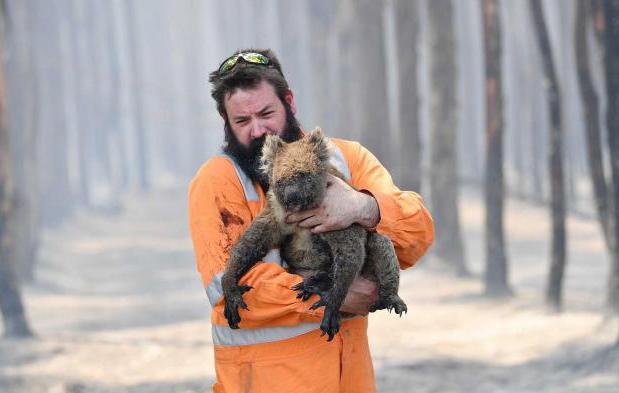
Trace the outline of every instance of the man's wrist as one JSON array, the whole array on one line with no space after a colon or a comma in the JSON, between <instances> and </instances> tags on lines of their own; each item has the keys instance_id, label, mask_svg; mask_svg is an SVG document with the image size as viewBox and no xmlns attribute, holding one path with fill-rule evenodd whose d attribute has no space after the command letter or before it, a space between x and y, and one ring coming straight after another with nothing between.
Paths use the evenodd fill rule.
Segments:
<instances>
[{"instance_id":1,"label":"man's wrist","mask_svg":"<svg viewBox=\"0 0 619 393\"><path fill-rule=\"evenodd\" d=\"M359 212L359 217L356 222L366 228L375 228L378 224L380 220L380 211L376 199L368 192L363 190L359 192L359 196L361 200Z\"/></svg>"}]
</instances>

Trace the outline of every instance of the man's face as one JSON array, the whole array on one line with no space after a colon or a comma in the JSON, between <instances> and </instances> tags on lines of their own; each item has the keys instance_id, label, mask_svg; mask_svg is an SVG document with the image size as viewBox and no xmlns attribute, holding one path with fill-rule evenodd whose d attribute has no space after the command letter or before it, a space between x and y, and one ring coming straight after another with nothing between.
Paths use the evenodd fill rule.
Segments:
<instances>
[{"instance_id":1,"label":"man's face","mask_svg":"<svg viewBox=\"0 0 619 393\"><path fill-rule=\"evenodd\" d=\"M224 103L227 113L225 121L225 139L224 152L234 157L245 173L253 180L258 182L264 190L268 190L268 178L260 169L260 155L267 134L278 134L285 142L292 142L302 137L300 126L294 115L296 109L291 91L285 97L285 105L277 96L273 87L267 82L263 81L254 88L246 89L239 89L225 98Z\"/></svg>"},{"instance_id":2,"label":"man's face","mask_svg":"<svg viewBox=\"0 0 619 393\"><path fill-rule=\"evenodd\" d=\"M267 134L274 134L281 135L286 125L286 111L283 104L275 92L274 87L265 81L261 81L255 88L247 89L238 89L224 98L224 105L231 130L239 143L248 148L252 141L256 140ZM284 97L291 109L293 115L297 112L291 91Z\"/></svg>"}]
</instances>

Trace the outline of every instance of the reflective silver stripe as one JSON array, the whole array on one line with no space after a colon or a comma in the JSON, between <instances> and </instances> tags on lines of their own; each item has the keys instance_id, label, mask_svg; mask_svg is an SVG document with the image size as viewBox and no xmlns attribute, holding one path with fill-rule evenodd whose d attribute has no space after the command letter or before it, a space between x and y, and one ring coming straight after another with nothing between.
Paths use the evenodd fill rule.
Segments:
<instances>
[{"instance_id":1,"label":"reflective silver stripe","mask_svg":"<svg viewBox=\"0 0 619 393\"><path fill-rule=\"evenodd\" d=\"M283 340L304 334L320 327L320 323L304 323L286 327L274 327L250 329L232 329L227 326L213 325L212 328L213 343L216 345L233 346L244 345L250 345L278 341Z\"/></svg>"},{"instance_id":2,"label":"reflective silver stripe","mask_svg":"<svg viewBox=\"0 0 619 393\"><path fill-rule=\"evenodd\" d=\"M268 253L262 260L266 262L269 262L281 265L281 258L280 254L279 249L273 248L275 249L271 249Z\"/></svg>"},{"instance_id":3,"label":"reflective silver stripe","mask_svg":"<svg viewBox=\"0 0 619 393\"><path fill-rule=\"evenodd\" d=\"M281 255L279 249L275 248L269 251L269 252L263 259L264 262L268 262L277 264L281 266L286 269L289 267L289 266L285 260L281 258Z\"/></svg>"},{"instance_id":4,"label":"reflective silver stripe","mask_svg":"<svg viewBox=\"0 0 619 393\"><path fill-rule=\"evenodd\" d=\"M222 156L228 159L233 165L237 173L239 179L244 190L245 196L247 201L260 201L258 194L252 181L251 180L232 157L226 154L222 155Z\"/></svg>"},{"instance_id":5,"label":"reflective silver stripe","mask_svg":"<svg viewBox=\"0 0 619 393\"><path fill-rule=\"evenodd\" d=\"M351 174L348 166L344 156L341 150L335 143L331 142L330 145L330 163L339 171L343 174L346 180L351 180Z\"/></svg>"},{"instance_id":6,"label":"reflective silver stripe","mask_svg":"<svg viewBox=\"0 0 619 393\"><path fill-rule=\"evenodd\" d=\"M222 286L221 279L223 275L223 271L213 276L213 277L209 285L205 288L207 296L212 307L214 307L217 302L223 295L223 290Z\"/></svg>"}]
</instances>

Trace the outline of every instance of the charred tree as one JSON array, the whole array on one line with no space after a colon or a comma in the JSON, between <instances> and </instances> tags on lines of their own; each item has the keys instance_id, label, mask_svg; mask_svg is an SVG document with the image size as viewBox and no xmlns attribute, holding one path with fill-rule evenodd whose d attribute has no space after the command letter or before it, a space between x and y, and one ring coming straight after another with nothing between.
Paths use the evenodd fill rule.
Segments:
<instances>
[{"instance_id":1,"label":"charred tree","mask_svg":"<svg viewBox=\"0 0 619 393\"><path fill-rule=\"evenodd\" d=\"M347 135L351 138L356 139L360 139L360 117L361 109L359 97L353 89L360 81L356 68L354 56L355 38L357 36L356 25L355 3L354 0L341 0L335 3L337 7L336 14L336 19L338 60L337 65L337 85L336 92L337 96L336 109L337 118L336 121L338 133L342 135Z\"/></svg>"},{"instance_id":2,"label":"charred tree","mask_svg":"<svg viewBox=\"0 0 619 393\"><path fill-rule=\"evenodd\" d=\"M65 110L65 99L67 74L62 72L62 66L57 55L61 52L60 24L47 23L49 19L57 19L61 10L49 3L40 3L33 7L33 26L35 33L34 46L37 93L39 103L35 126L39 142L37 156L40 192L38 196L41 209L41 218L43 222L52 225L57 225L72 214L72 203L73 196L69 174L67 147L68 143Z\"/></svg>"},{"instance_id":3,"label":"charred tree","mask_svg":"<svg viewBox=\"0 0 619 393\"><path fill-rule=\"evenodd\" d=\"M503 96L501 62L502 55L500 18L498 5L496 0L483 0L482 5L484 36L486 108L486 153L485 194L486 215L485 219L486 237L485 293L490 296L503 296L510 295L511 291L508 284L508 265L505 248L503 216L504 198L503 153Z\"/></svg>"},{"instance_id":4,"label":"charred tree","mask_svg":"<svg viewBox=\"0 0 619 393\"><path fill-rule=\"evenodd\" d=\"M566 261L565 193L563 160L562 156L563 144L560 88L557 80L548 33L544 19L541 2L537 0L530 0L529 3L536 33L537 43L542 59L545 81L544 85L546 90L551 119L549 167L551 206L552 234L552 244L551 261L546 292L546 302L553 311L560 311L562 306L562 287Z\"/></svg>"},{"instance_id":5,"label":"charred tree","mask_svg":"<svg viewBox=\"0 0 619 393\"><path fill-rule=\"evenodd\" d=\"M610 152L613 205L612 217L614 223L612 237L613 243L619 247L619 109L619 0L607 0L604 4L605 28L604 38L605 56L605 67L607 102L606 123L608 132L608 143ZM608 304L613 312L619 313L619 252L614 252L612 256L608 290Z\"/></svg>"},{"instance_id":6,"label":"charred tree","mask_svg":"<svg viewBox=\"0 0 619 393\"><path fill-rule=\"evenodd\" d=\"M37 141L35 129L35 119L37 115L37 87L35 82L34 53L32 46L33 34L31 4L24 2L14 2L7 5L6 16L10 23L10 27L6 29L6 49L9 54L6 61L6 72L7 118L13 152L13 157L20 157L13 165L16 201L15 208L16 225L14 257L16 273L21 281L33 281L38 254L40 237L39 224L38 173L36 169L36 151Z\"/></svg>"},{"instance_id":7,"label":"charred tree","mask_svg":"<svg viewBox=\"0 0 619 393\"><path fill-rule=\"evenodd\" d=\"M360 111L360 120L359 124L360 140L388 169L392 169L390 158L390 138L387 91L383 15L384 5L383 1L367 0L355 0L352 5L356 37L363 37L362 40L356 39L353 44L352 58L358 82L353 87L353 94L357 94Z\"/></svg>"},{"instance_id":8,"label":"charred tree","mask_svg":"<svg viewBox=\"0 0 619 393\"><path fill-rule=\"evenodd\" d=\"M149 191L151 179L150 170L150 161L148 153L145 118L145 104L143 94L144 91L143 86L142 72L143 68L143 60L141 55L138 26L139 18L135 10L136 4L129 2L125 2L125 11L127 27L127 38L129 42L129 65L132 84L131 94L134 117L133 124L135 131L138 186L141 191Z\"/></svg>"},{"instance_id":9,"label":"charred tree","mask_svg":"<svg viewBox=\"0 0 619 393\"><path fill-rule=\"evenodd\" d=\"M311 86L309 86L313 123L306 126L322 125L328 134L335 135L349 130L334 130L336 121L334 116L337 112L330 108L333 91L329 85L328 74L329 69L340 62L330 62L330 38L334 33L338 4L328 0L317 0L306 3L309 20L306 26L306 34L312 38L309 42L308 49L311 54L309 58ZM284 34L283 41L285 47L291 47L287 40L287 34ZM289 7L291 2L281 2ZM287 19L286 14L282 13L281 17ZM283 31L291 31L285 27ZM299 47L298 42L295 47ZM293 71L285 71L288 73Z\"/></svg>"},{"instance_id":10,"label":"charred tree","mask_svg":"<svg viewBox=\"0 0 619 393\"><path fill-rule=\"evenodd\" d=\"M397 59L399 67L398 71L400 118L400 166L404 168L399 182L403 188L421 192L422 176L421 142L420 131L418 86L417 75L419 51L419 6L418 1L404 0L395 1Z\"/></svg>"},{"instance_id":11,"label":"charred tree","mask_svg":"<svg viewBox=\"0 0 619 393\"><path fill-rule=\"evenodd\" d=\"M4 326L4 335L10 337L27 337L32 336L26 317L17 278L15 271L15 261L8 258L15 255L15 227L16 223L14 186L9 135L6 118L6 103L4 71L4 61L6 17L4 3L0 7L0 52L2 56L0 63L0 309Z\"/></svg>"},{"instance_id":12,"label":"charred tree","mask_svg":"<svg viewBox=\"0 0 619 393\"><path fill-rule=\"evenodd\" d=\"M581 96L581 101L584 112L588 159L588 166L592 182L598 218L609 252L613 251L610 236L611 226L608 187L605 174L603 160L601 131L599 113L599 98L593 83L589 62L590 56L587 39L589 30L587 28L589 21L593 21L593 17L590 0L579 0L576 7L576 25L574 38L578 79Z\"/></svg>"},{"instance_id":13,"label":"charred tree","mask_svg":"<svg viewBox=\"0 0 619 393\"><path fill-rule=\"evenodd\" d=\"M431 72L431 162L430 183L432 207L436 231L436 239L434 248L435 256L453 266L458 275L468 275L468 270L465 263L464 247L462 240L458 207L458 181L456 167L457 144L455 131L457 128L455 91L456 81L455 42L453 27L453 9L451 0L435 0L428 3L429 19L430 61L429 68Z\"/></svg>"}]
</instances>

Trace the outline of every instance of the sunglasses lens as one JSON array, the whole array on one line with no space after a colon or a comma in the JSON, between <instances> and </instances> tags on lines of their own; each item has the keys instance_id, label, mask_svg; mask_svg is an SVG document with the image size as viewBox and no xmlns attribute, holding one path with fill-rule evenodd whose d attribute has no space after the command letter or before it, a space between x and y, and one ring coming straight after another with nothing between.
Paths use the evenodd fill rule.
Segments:
<instances>
[{"instance_id":1,"label":"sunglasses lens","mask_svg":"<svg viewBox=\"0 0 619 393\"><path fill-rule=\"evenodd\" d=\"M236 64L239 56L233 56L225 61L220 67L220 72L226 72L233 68Z\"/></svg>"},{"instance_id":2,"label":"sunglasses lens","mask_svg":"<svg viewBox=\"0 0 619 393\"><path fill-rule=\"evenodd\" d=\"M243 59L250 63L257 64L261 64L265 65L269 63L269 62L268 58L261 54L257 53L247 53L243 54Z\"/></svg>"}]
</instances>

